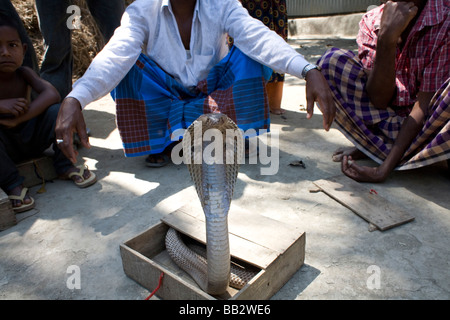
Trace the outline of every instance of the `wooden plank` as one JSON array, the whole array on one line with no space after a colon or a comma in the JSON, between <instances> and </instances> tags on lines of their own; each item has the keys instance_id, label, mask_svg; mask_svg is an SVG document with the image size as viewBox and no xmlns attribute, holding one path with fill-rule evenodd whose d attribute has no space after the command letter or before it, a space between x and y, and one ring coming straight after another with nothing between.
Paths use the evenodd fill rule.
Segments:
<instances>
[{"instance_id":1,"label":"wooden plank","mask_svg":"<svg viewBox=\"0 0 450 320\"><path fill-rule=\"evenodd\" d=\"M291 225L279 220L274 219L261 215L260 212L254 212L246 210L242 208L231 208L229 216L229 226L231 234L239 235L241 237L282 254L295 241L296 241L303 232L297 226Z\"/></svg>"},{"instance_id":2,"label":"wooden plank","mask_svg":"<svg viewBox=\"0 0 450 320\"><path fill-rule=\"evenodd\" d=\"M230 253L232 257L242 260L262 269L266 268L280 253L272 249L265 247L250 239L246 239L239 235L232 233L230 224L229 229ZM204 220L200 219L200 216L196 217L190 215L186 213L185 208L181 208L162 218L162 221L173 228L199 242L206 244L206 228Z\"/></svg>"},{"instance_id":3,"label":"wooden plank","mask_svg":"<svg viewBox=\"0 0 450 320\"><path fill-rule=\"evenodd\" d=\"M269 299L285 285L300 268L304 264L305 256L305 250L306 234L303 232L295 242L294 242L265 270L263 275L259 277L255 277L242 289L235 295L230 300Z\"/></svg>"},{"instance_id":4,"label":"wooden plank","mask_svg":"<svg viewBox=\"0 0 450 320\"><path fill-rule=\"evenodd\" d=\"M314 181L314 184L320 188L325 193L370 223L374 225L379 229L383 231L414 220L414 217L407 212L402 208L390 202L386 199L374 192L370 192L370 189L364 185L353 180L345 176L336 177Z\"/></svg>"},{"instance_id":5,"label":"wooden plank","mask_svg":"<svg viewBox=\"0 0 450 320\"><path fill-rule=\"evenodd\" d=\"M259 212L251 211L238 207L232 203L230 209L228 216L228 225L230 234L233 234L253 242L277 252L281 253L294 241L300 236L303 231L297 226L284 223L283 221L277 220L263 215ZM176 210L170 214L179 215L183 214L194 217L204 223L205 217L199 200L194 200ZM194 196L197 194L192 186L188 191ZM195 232L204 232L204 227L200 230L192 230L192 235Z\"/></svg>"},{"instance_id":6,"label":"wooden plank","mask_svg":"<svg viewBox=\"0 0 450 320\"><path fill-rule=\"evenodd\" d=\"M123 244L135 251L140 253L147 257L152 257L162 251L165 247L165 236L168 230L168 226L159 222L149 229L145 231L133 238Z\"/></svg>"}]
</instances>

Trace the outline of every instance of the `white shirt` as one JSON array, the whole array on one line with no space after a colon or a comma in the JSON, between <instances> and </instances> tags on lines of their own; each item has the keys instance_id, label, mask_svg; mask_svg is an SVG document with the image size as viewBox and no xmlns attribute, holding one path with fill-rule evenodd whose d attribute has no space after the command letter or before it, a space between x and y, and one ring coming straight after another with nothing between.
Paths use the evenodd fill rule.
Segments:
<instances>
[{"instance_id":1,"label":"white shirt","mask_svg":"<svg viewBox=\"0 0 450 320\"><path fill-rule=\"evenodd\" d=\"M246 55L280 73L288 73L300 78L302 70L308 63L305 59L285 42L282 38L262 24L259 20L253 19L237 0L197 0L193 17L189 56L183 45L169 0L135 0L126 10L121 20L121 24L105 47L94 59L85 74L74 84L72 92L67 96L76 98L83 107L111 92L126 75L143 52L159 65L163 70L171 75L187 88L197 85L199 81L205 79L211 68L228 54L227 36L230 35L234 40L234 44Z\"/></svg>"}]
</instances>

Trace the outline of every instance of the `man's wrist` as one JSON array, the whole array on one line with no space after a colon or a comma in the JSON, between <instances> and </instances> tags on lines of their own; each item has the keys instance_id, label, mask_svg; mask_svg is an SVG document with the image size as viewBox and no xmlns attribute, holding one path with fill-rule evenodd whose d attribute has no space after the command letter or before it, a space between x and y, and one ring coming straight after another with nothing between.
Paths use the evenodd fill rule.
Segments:
<instances>
[{"instance_id":1,"label":"man's wrist","mask_svg":"<svg viewBox=\"0 0 450 320\"><path fill-rule=\"evenodd\" d=\"M63 100L63 104L66 105L66 104L72 106L77 106L82 112L83 108L80 102L77 98L69 96L68 96Z\"/></svg>"},{"instance_id":2,"label":"man's wrist","mask_svg":"<svg viewBox=\"0 0 450 320\"><path fill-rule=\"evenodd\" d=\"M380 44L387 46L396 48L395 47L397 46L399 39L400 36L394 35L395 34L391 31L384 29L386 28L381 29L381 27L378 34L377 44L377 48Z\"/></svg>"},{"instance_id":3,"label":"man's wrist","mask_svg":"<svg viewBox=\"0 0 450 320\"><path fill-rule=\"evenodd\" d=\"M83 106L79 99L72 96L68 96L63 100L70 104L74 104L78 106L79 106L80 110L83 110Z\"/></svg>"},{"instance_id":4,"label":"man's wrist","mask_svg":"<svg viewBox=\"0 0 450 320\"><path fill-rule=\"evenodd\" d=\"M306 79L306 77L309 71L310 71L315 69L319 71L322 69L318 66L313 64L308 64L303 68L302 73L303 80L304 79Z\"/></svg>"}]
</instances>

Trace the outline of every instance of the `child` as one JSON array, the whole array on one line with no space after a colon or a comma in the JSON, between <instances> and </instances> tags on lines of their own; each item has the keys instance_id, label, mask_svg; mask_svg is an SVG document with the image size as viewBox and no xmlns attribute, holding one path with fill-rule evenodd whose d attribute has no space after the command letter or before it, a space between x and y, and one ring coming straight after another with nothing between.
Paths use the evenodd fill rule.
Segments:
<instances>
[{"instance_id":1,"label":"child","mask_svg":"<svg viewBox=\"0 0 450 320\"><path fill-rule=\"evenodd\" d=\"M53 86L39 77L31 68L21 66L27 47L20 38L17 25L13 19L0 14L0 187L9 195L14 212L22 212L34 208L34 199L27 194L28 189L23 186L24 177L20 177L15 163L41 155L55 140L54 127L59 108L60 96ZM53 146L54 154L54 167L60 178L73 180L78 187L87 187L96 182L96 176L83 166L76 167L68 160L54 142ZM30 96L33 89L37 96L32 100Z\"/></svg>"}]
</instances>

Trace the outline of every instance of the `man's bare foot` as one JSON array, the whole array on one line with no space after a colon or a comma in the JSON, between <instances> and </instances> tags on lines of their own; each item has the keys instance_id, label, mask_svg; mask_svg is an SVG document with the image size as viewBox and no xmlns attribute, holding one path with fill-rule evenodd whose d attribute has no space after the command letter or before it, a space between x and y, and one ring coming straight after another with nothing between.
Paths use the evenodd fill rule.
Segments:
<instances>
[{"instance_id":1,"label":"man's bare foot","mask_svg":"<svg viewBox=\"0 0 450 320\"><path fill-rule=\"evenodd\" d=\"M279 115L283 114L287 111L282 108L276 108L278 109L273 108L275 109L270 109L270 111L272 114Z\"/></svg>"},{"instance_id":2,"label":"man's bare foot","mask_svg":"<svg viewBox=\"0 0 450 320\"><path fill-rule=\"evenodd\" d=\"M339 148L334 152L332 156L332 160L335 162L340 162L342 161L344 156L350 156L354 160L363 159L367 157L366 155L355 147L342 147L340 148Z\"/></svg>"}]
</instances>

